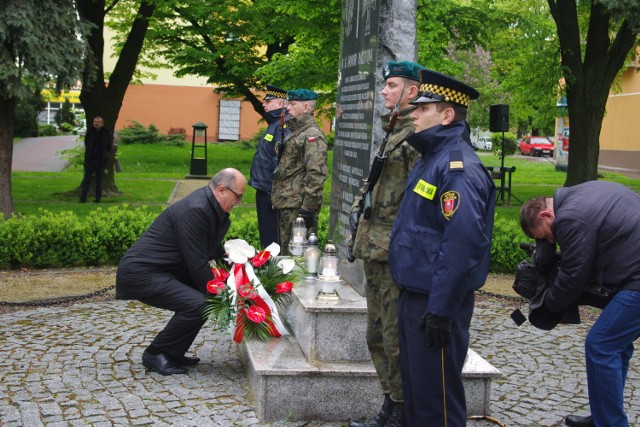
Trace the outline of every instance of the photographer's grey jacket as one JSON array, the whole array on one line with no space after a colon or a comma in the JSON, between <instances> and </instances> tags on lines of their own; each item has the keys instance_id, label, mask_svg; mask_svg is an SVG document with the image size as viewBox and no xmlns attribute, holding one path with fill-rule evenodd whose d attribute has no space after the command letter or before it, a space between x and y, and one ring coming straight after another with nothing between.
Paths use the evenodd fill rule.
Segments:
<instances>
[{"instance_id":1,"label":"photographer's grey jacket","mask_svg":"<svg viewBox=\"0 0 640 427\"><path fill-rule=\"evenodd\" d=\"M593 181L556 190L554 197L554 210L555 218L552 224L552 232L562 252L559 272L554 284L545 295L544 302L548 309L555 312L561 311L575 303L593 277L600 288L613 293L622 289L640 289L640 196L623 185L604 181Z\"/></svg>"}]
</instances>

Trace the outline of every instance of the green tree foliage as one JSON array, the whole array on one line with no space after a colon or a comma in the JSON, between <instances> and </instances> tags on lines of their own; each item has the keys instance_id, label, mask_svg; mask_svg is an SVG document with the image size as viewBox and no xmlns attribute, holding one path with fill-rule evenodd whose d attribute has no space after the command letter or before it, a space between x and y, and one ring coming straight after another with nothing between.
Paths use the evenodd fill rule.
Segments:
<instances>
[{"instance_id":1,"label":"green tree foliage","mask_svg":"<svg viewBox=\"0 0 640 427\"><path fill-rule=\"evenodd\" d=\"M67 124L68 126L74 127L76 124L75 118L76 120L75 114L72 109L72 103L66 98L62 105L60 109L55 113L54 119L56 123L59 127L63 127L63 124Z\"/></svg>"},{"instance_id":2,"label":"green tree foliage","mask_svg":"<svg viewBox=\"0 0 640 427\"><path fill-rule=\"evenodd\" d=\"M39 88L25 79L25 83L20 92L16 108L16 113L14 131L14 136L25 137L35 137L39 135L37 120L37 113L43 109L46 105Z\"/></svg>"},{"instance_id":3,"label":"green tree foliage","mask_svg":"<svg viewBox=\"0 0 640 427\"><path fill-rule=\"evenodd\" d=\"M143 61L146 65L169 63L178 76L193 75L206 77L210 83L216 85L216 90L232 97L241 97L250 102L258 113L264 113L260 98L255 95L255 91L262 89L267 82L289 89L307 87L324 93L324 100L332 102L335 95L340 27L340 1L298 0L283 2L268 0L211 2L206 0L193 0L189 2L166 1L157 3L157 9L150 23ZM123 6L116 9L109 25L120 33L129 26L131 14Z\"/></svg>"},{"instance_id":4,"label":"green tree foliage","mask_svg":"<svg viewBox=\"0 0 640 427\"><path fill-rule=\"evenodd\" d=\"M84 45L82 39L83 27L80 22L72 0L6 0L0 3L0 47L2 54L0 58L0 212L7 217L13 210L13 203L11 193L11 170L16 107L19 92L24 78L29 77L35 80L48 81L53 77L61 88L75 83L82 61Z\"/></svg>"}]
</instances>

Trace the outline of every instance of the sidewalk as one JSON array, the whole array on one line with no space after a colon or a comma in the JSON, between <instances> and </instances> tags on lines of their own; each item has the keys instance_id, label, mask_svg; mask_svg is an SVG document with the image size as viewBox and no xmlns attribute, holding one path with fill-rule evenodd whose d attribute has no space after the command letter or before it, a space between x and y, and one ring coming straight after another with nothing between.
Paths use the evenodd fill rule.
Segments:
<instances>
[{"instance_id":1,"label":"sidewalk","mask_svg":"<svg viewBox=\"0 0 640 427\"><path fill-rule=\"evenodd\" d=\"M347 423L325 423L321 421L262 423L255 417L251 392L236 346L227 334L204 328L191 349L203 361L187 374L165 377L145 371L141 363L142 351L148 342L168 320L170 313L130 301L108 301L78 304L68 307L49 307L0 315L0 424L7 427L28 426L127 425L192 426L285 426L338 427ZM503 377L493 382L491 397L491 415L508 426L563 426L563 416L571 413L585 414L589 413L583 354L584 337L591 323L561 327L549 332L539 331L526 323L518 329L507 315L516 305L511 301L478 298L471 330L471 347L503 373ZM631 362L626 391L626 405L630 425L640 425L640 366L637 355ZM469 421L468 427L487 427L496 425L487 421Z\"/></svg>"},{"instance_id":2,"label":"sidewalk","mask_svg":"<svg viewBox=\"0 0 640 427\"><path fill-rule=\"evenodd\" d=\"M12 171L31 171L54 172L62 171L67 166L68 162L55 154L59 151L69 149L83 144L83 140L81 136L75 135L65 135L61 136L27 138L23 139L14 144L12 163Z\"/></svg>"}]
</instances>

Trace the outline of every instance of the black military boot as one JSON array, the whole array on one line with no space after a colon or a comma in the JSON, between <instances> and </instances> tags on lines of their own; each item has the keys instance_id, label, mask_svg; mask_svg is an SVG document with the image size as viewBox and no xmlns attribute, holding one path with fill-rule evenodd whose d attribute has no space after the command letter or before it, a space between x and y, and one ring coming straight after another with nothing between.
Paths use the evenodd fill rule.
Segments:
<instances>
[{"instance_id":1,"label":"black military boot","mask_svg":"<svg viewBox=\"0 0 640 427\"><path fill-rule=\"evenodd\" d=\"M382 427L386 426L392 414L394 407L394 402L390 398L389 394L385 394L384 401L380 410L378 414L371 420L360 423L361 422L350 422L348 427Z\"/></svg>"},{"instance_id":2,"label":"black military boot","mask_svg":"<svg viewBox=\"0 0 640 427\"><path fill-rule=\"evenodd\" d=\"M403 427L404 423L403 404L401 403L394 403L391 415L387 422L386 427Z\"/></svg>"}]
</instances>

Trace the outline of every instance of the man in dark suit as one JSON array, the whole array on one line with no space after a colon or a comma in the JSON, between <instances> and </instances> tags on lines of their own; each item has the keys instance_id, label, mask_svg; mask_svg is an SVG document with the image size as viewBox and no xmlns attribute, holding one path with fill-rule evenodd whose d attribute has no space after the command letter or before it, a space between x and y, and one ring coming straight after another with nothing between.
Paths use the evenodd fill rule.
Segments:
<instances>
[{"instance_id":1,"label":"man in dark suit","mask_svg":"<svg viewBox=\"0 0 640 427\"><path fill-rule=\"evenodd\" d=\"M102 183L108 155L113 146L113 136L104 126L104 119L100 116L96 116L93 120L93 127L88 130L85 136L84 175L81 185L81 190L80 203L86 202L89 189L92 178L95 174L95 202L99 203L102 196Z\"/></svg>"},{"instance_id":2,"label":"man in dark suit","mask_svg":"<svg viewBox=\"0 0 640 427\"><path fill-rule=\"evenodd\" d=\"M222 241L230 227L229 213L233 207L240 203L246 184L246 179L239 170L228 168L217 173L206 187L197 190L163 211L124 256L118 267L116 279L116 299L134 299L158 308L174 311L174 316L146 349L142 357L143 365L148 369L164 375L187 373L186 366L194 365L199 362L200 358L184 356L204 324L202 311L205 306L206 284L214 278L209 261L223 256Z\"/></svg>"}]
</instances>

